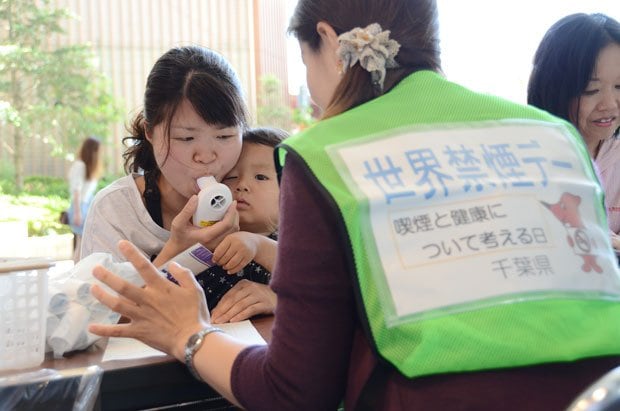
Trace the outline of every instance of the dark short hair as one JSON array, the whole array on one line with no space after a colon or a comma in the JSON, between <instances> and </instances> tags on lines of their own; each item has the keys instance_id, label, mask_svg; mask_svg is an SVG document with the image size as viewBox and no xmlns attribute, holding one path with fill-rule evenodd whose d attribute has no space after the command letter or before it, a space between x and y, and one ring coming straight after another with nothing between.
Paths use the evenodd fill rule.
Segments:
<instances>
[{"instance_id":1,"label":"dark short hair","mask_svg":"<svg viewBox=\"0 0 620 411\"><path fill-rule=\"evenodd\" d=\"M162 123L165 125L165 133L169 138L170 122L180 104L187 98L197 113L208 124L228 127L235 126L246 127L248 115L239 79L231 66L223 56L207 48L197 46L173 47L159 58L153 67L147 79L143 109L135 118L129 127L130 136L122 140L128 147L123 155L127 172L143 170L147 171L158 170L152 146L146 138L146 131Z\"/></svg>"},{"instance_id":2,"label":"dark short hair","mask_svg":"<svg viewBox=\"0 0 620 411\"><path fill-rule=\"evenodd\" d=\"M597 59L601 50L612 43L620 44L620 24L612 18L600 13L590 14L578 13L564 17L551 26L544 36L534 56L533 67L529 81L527 99L528 103L569 121L576 121L577 112L570 112L571 102L585 91L592 77Z\"/></svg>"},{"instance_id":3,"label":"dark short hair","mask_svg":"<svg viewBox=\"0 0 620 411\"><path fill-rule=\"evenodd\" d=\"M331 25L338 35L351 30L356 27L364 27L377 22L383 30L390 30L390 38L396 40L401 46L395 59L400 68L387 69L383 92L387 92L402 79L415 71L424 69L441 71L438 25L438 12L435 0L299 0L288 29L298 40L305 43L315 52L321 48L321 40L316 28L318 22L324 21ZM329 117L361 104L377 96L371 81L370 74L358 64L345 72L323 117Z\"/></svg>"},{"instance_id":4,"label":"dark short hair","mask_svg":"<svg viewBox=\"0 0 620 411\"><path fill-rule=\"evenodd\" d=\"M256 127L254 128L246 129L243 135L243 143L251 143L264 145L272 147L275 147L288 137L288 133L281 129L273 127Z\"/></svg>"}]
</instances>

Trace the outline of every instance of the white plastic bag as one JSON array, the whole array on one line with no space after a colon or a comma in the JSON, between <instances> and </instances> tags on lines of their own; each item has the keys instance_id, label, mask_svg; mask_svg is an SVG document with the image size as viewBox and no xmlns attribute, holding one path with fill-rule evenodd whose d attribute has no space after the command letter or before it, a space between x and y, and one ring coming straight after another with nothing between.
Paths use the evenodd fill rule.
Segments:
<instances>
[{"instance_id":1,"label":"white plastic bag","mask_svg":"<svg viewBox=\"0 0 620 411\"><path fill-rule=\"evenodd\" d=\"M93 253L79 262L70 270L54 276L49 279L49 299L46 338L47 350L52 351L55 358L60 358L67 352L85 349L101 338L87 331L89 323L99 323L110 324L118 322L120 315L114 312L97 301L90 292L91 285L97 283L111 293L115 293L93 277L92 272L95 266L100 265L113 272L133 284L142 286L144 282L130 262L116 263L110 253Z\"/></svg>"}]
</instances>

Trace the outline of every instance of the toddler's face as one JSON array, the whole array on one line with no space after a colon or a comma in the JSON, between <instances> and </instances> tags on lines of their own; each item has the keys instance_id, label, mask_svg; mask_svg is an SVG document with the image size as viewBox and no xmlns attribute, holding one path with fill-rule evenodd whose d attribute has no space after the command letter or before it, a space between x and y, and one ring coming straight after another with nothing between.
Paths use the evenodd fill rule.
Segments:
<instances>
[{"instance_id":1,"label":"toddler's face","mask_svg":"<svg viewBox=\"0 0 620 411\"><path fill-rule=\"evenodd\" d=\"M239 213L241 230L251 232L263 234L269 234L277 230L279 211L279 189L273 156L274 147L253 143L243 143L241 155L237 163L224 179L223 181L231 190L234 198L237 202L237 209Z\"/></svg>"}]
</instances>

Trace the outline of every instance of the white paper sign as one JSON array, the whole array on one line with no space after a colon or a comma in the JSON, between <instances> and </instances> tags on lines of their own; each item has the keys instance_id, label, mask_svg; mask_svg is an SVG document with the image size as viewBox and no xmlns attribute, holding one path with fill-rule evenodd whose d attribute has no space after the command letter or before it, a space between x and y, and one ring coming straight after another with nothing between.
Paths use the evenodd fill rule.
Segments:
<instances>
[{"instance_id":1,"label":"white paper sign","mask_svg":"<svg viewBox=\"0 0 620 411\"><path fill-rule=\"evenodd\" d=\"M536 123L493 123L485 126L404 132L383 138L329 147L328 151L342 176L361 200L369 203L367 219L372 237L367 241L369 258L377 257L385 275L380 277L390 293L395 312L386 314L389 323L398 322L400 318L423 312L471 303L482 305L508 298L546 298L558 293L577 293L615 298L620 297L620 284L618 271L599 207L595 202L600 189L590 176L592 172L578 155L577 148L562 127L552 128Z\"/></svg>"}]
</instances>

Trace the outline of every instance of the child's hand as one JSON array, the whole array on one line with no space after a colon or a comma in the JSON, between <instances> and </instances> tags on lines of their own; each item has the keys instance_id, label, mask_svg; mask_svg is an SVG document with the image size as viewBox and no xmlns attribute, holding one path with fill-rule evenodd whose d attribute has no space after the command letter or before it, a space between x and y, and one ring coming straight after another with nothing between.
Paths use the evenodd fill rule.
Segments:
<instances>
[{"instance_id":1,"label":"child's hand","mask_svg":"<svg viewBox=\"0 0 620 411\"><path fill-rule=\"evenodd\" d=\"M226 236L216 248L213 254L213 261L224 268L230 275L238 272L245 267L248 263L254 259L258 251L259 241L258 235L249 232L239 231Z\"/></svg>"},{"instance_id":2,"label":"child's hand","mask_svg":"<svg viewBox=\"0 0 620 411\"><path fill-rule=\"evenodd\" d=\"M236 201L233 201L222 219L213 225L208 227L198 228L200 237L199 242L206 246L210 250L214 250L228 235L239 231L239 214L236 205Z\"/></svg>"},{"instance_id":3,"label":"child's hand","mask_svg":"<svg viewBox=\"0 0 620 411\"><path fill-rule=\"evenodd\" d=\"M211 313L211 319L212 323L221 323L242 321L260 314L273 314L275 310L277 302L277 296L269 286L244 279L242 279L223 296Z\"/></svg>"},{"instance_id":4,"label":"child's hand","mask_svg":"<svg viewBox=\"0 0 620 411\"><path fill-rule=\"evenodd\" d=\"M215 249L218 244L229 234L238 231L239 227L239 216L236 207L236 201L232 203L222 220L209 227L197 227L192 224L192 217L196 209L198 201L195 194L188 201L182 210L172 221L170 231L170 237L154 262L158 266L164 263L184 250L197 243L201 243L211 250Z\"/></svg>"}]
</instances>

